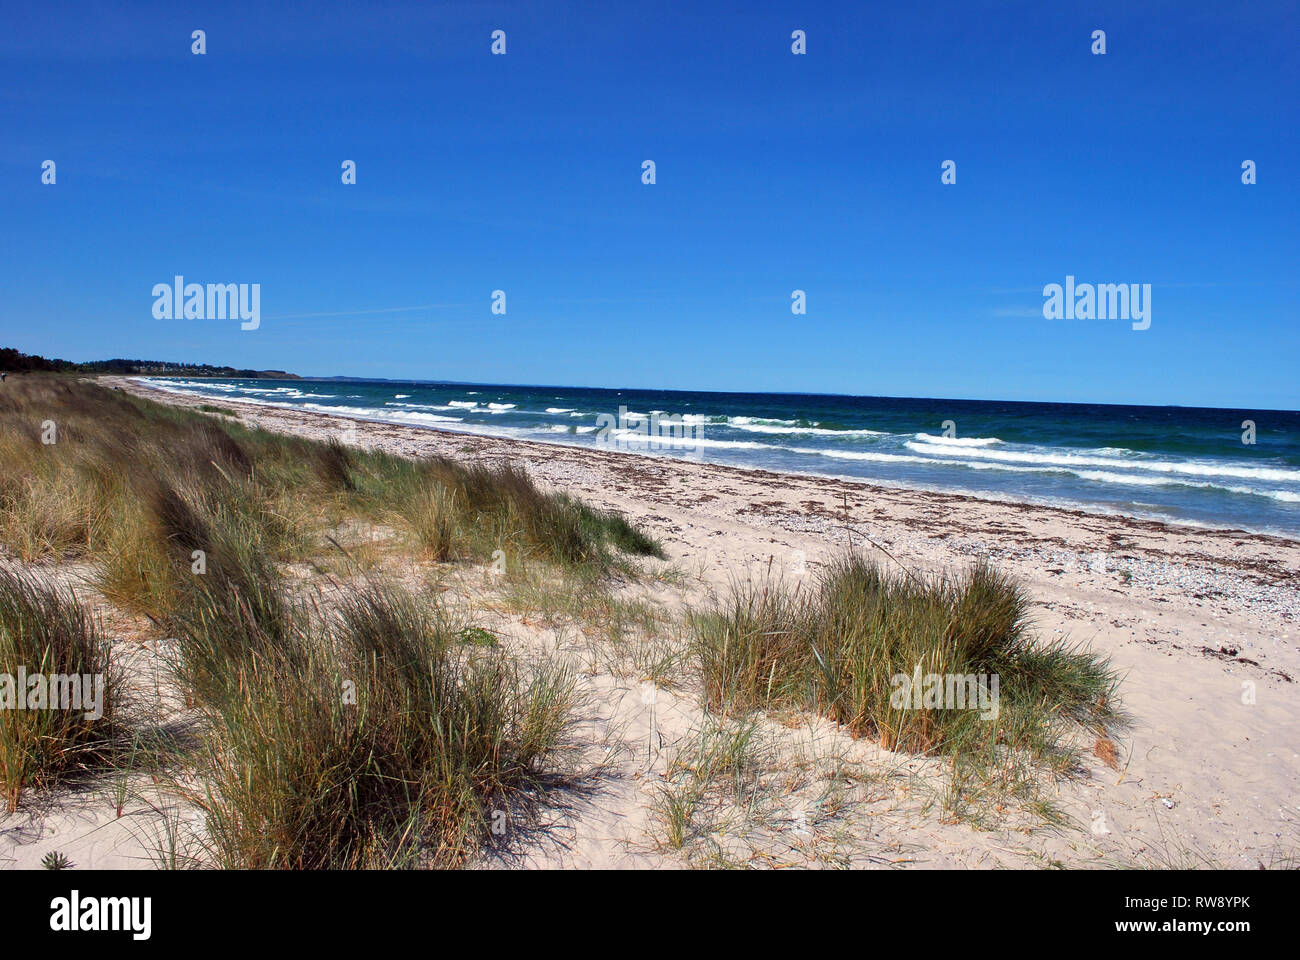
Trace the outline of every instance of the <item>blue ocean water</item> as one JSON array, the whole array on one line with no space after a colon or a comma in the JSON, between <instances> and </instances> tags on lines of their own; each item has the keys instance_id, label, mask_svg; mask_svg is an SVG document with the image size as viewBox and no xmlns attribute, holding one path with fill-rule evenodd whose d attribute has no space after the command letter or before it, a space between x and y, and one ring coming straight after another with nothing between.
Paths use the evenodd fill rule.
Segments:
<instances>
[{"instance_id":1,"label":"blue ocean water","mask_svg":"<svg viewBox=\"0 0 1300 960\"><path fill-rule=\"evenodd\" d=\"M746 467L855 478L888 485L971 493L1180 522L1300 535L1300 412L785 394L760 394L340 380L232 380L140 378L159 389L415 426L580 446L597 446ZM1246 420L1254 424L1254 443L1243 442Z\"/></svg>"}]
</instances>

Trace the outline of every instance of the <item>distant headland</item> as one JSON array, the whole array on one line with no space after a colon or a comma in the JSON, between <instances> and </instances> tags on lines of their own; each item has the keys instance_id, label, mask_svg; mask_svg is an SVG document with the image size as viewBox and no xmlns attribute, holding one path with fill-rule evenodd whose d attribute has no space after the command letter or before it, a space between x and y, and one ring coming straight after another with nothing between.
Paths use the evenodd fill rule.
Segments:
<instances>
[{"instance_id":1,"label":"distant headland","mask_svg":"<svg viewBox=\"0 0 1300 960\"><path fill-rule=\"evenodd\" d=\"M226 366L147 360L124 359L120 358L79 363L27 354L12 348L0 348L0 371L7 373L29 373L33 372L163 376L178 375L197 377L219 377L249 379L302 379L297 375L283 371L242 369Z\"/></svg>"}]
</instances>

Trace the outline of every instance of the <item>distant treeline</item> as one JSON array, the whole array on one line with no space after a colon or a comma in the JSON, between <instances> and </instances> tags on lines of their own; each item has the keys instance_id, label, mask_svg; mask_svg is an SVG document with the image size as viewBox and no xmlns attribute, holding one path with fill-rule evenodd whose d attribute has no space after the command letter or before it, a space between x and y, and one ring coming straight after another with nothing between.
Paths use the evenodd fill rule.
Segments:
<instances>
[{"instance_id":1,"label":"distant treeline","mask_svg":"<svg viewBox=\"0 0 1300 960\"><path fill-rule=\"evenodd\" d=\"M258 378L297 379L296 375L280 371L262 371L213 365L125 359L113 359L80 363L26 354L12 348L0 348L0 371L16 373L40 372L136 375L177 375L240 378Z\"/></svg>"}]
</instances>

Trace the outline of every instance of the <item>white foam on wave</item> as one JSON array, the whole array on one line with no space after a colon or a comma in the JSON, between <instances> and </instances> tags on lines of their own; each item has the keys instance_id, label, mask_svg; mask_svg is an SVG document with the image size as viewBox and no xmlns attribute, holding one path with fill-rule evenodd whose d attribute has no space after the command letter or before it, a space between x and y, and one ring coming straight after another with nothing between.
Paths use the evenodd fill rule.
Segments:
<instances>
[{"instance_id":1,"label":"white foam on wave","mask_svg":"<svg viewBox=\"0 0 1300 960\"><path fill-rule=\"evenodd\" d=\"M883 463L944 465L971 469L1036 474L1065 473L1081 479L1099 483L1147 487L1164 486L1175 486L1217 490L1233 494L1258 496L1283 502L1300 502L1300 493L1284 490L1270 490L1186 479L1173 476L1150 476L1073 468L1056 465L1023 466L1010 464L865 451L828 450L816 448L788 447L775 447L780 450L839 459Z\"/></svg>"},{"instance_id":2,"label":"white foam on wave","mask_svg":"<svg viewBox=\"0 0 1300 960\"><path fill-rule=\"evenodd\" d=\"M807 435L837 437L847 437L884 436L885 432L866 429L853 429L837 430L817 427L795 426L783 426L757 423L749 424L740 424L732 421L718 426L734 427L744 431L768 434L783 435Z\"/></svg>"},{"instance_id":3,"label":"white foam on wave","mask_svg":"<svg viewBox=\"0 0 1300 960\"><path fill-rule=\"evenodd\" d=\"M388 419L407 415L391 411L384 411L378 408L324 405L320 404L291 402L280 399L274 400L248 396L229 397L229 401L255 406L292 410L309 410L313 412L332 413L337 415L370 419ZM204 396L190 390L170 388L161 384L149 383L152 387L168 392L178 393L189 396ZM457 418L436 418L440 419L459 419ZM413 413L408 416L419 416ZM199 386L208 387L204 384Z\"/></svg>"},{"instance_id":4,"label":"white foam on wave","mask_svg":"<svg viewBox=\"0 0 1300 960\"><path fill-rule=\"evenodd\" d=\"M683 447L699 448L704 447L719 449L773 449L772 445L751 441L737 441L719 440L702 437L663 435L648 435L632 429L612 430L609 435L628 446Z\"/></svg>"},{"instance_id":5,"label":"white foam on wave","mask_svg":"<svg viewBox=\"0 0 1300 960\"><path fill-rule=\"evenodd\" d=\"M1083 479L1099 482L1145 486L1176 486L1220 491L1240 495L1258 496L1283 502L1300 502L1300 493L1283 490L1272 490L1169 477L1145 477L1112 473L1104 471L1070 470L1068 472Z\"/></svg>"},{"instance_id":6,"label":"white foam on wave","mask_svg":"<svg viewBox=\"0 0 1300 960\"><path fill-rule=\"evenodd\" d=\"M161 380L148 377L134 377L133 380L167 392L180 393L215 391L231 394L283 397L289 399L326 399L333 398L335 394L312 393L293 386L259 387L203 381L177 380Z\"/></svg>"},{"instance_id":7,"label":"white foam on wave","mask_svg":"<svg viewBox=\"0 0 1300 960\"><path fill-rule=\"evenodd\" d=\"M417 410L434 411L450 411L460 409L460 408L449 405L426 404L420 403L406 403L391 401L385 401L385 407L397 407Z\"/></svg>"},{"instance_id":8,"label":"white foam on wave","mask_svg":"<svg viewBox=\"0 0 1300 960\"><path fill-rule=\"evenodd\" d=\"M861 451L779 446L768 449L784 450L806 455L821 456L837 459L881 463L944 463L927 457L887 453L875 451ZM959 461L945 461L954 465L964 465Z\"/></svg>"},{"instance_id":9,"label":"white foam on wave","mask_svg":"<svg viewBox=\"0 0 1300 960\"><path fill-rule=\"evenodd\" d=\"M919 433L914 436L917 441L955 447L985 447L1004 442L999 438L961 437L936 436L923 433Z\"/></svg>"},{"instance_id":10,"label":"white foam on wave","mask_svg":"<svg viewBox=\"0 0 1300 960\"><path fill-rule=\"evenodd\" d=\"M288 405L294 408L303 408L320 412L364 418L404 422L408 421L421 422L456 423L462 422L463 418L457 417L450 417L419 411L397 411L389 409L370 407L359 407L340 405L325 405L308 403Z\"/></svg>"},{"instance_id":11,"label":"white foam on wave","mask_svg":"<svg viewBox=\"0 0 1300 960\"><path fill-rule=\"evenodd\" d=\"M887 436L887 432L867 429L850 429L838 430L804 425L800 425L800 421L746 416L729 416L687 413L680 415L680 422L688 426L698 426L715 429L733 429L753 433L776 435L810 435L834 437L844 437ZM677 423L679 417L660 410L647 413L629 412L625 415L630 419L649 419L651 415L658 413L663 418Z\"/></svg>"},{"instance_id":12,"label":"white foam on wave","mask_svg":"<svg viewBox=\"0 0 1300 960\"><path fill-rule=\"evenodd\" d=\"M132 377L132 381L143 383L155 389L172 393L190 393L190 389L210 389L225 392L233 392L237 389L236 385L217 383L197 383L182 380L178 381L160 380L148 377Z\"/></svg>"},{"instance_id":13,"label":"white foam on wave","mask_svg":"<svg viewBox=\"0 0 1300 960\"><path fill-rule=\"evenodd\" d=\"M1277 482L1300 482L1300 471L1267 467L1251 467L1189 461L1118 459L1085 454L976 449L955 450L909 440L904 446L917 452L950 456L957 455L1009 463L1023 463L1043 466L1080 467L1097 467L1202 477L1229 477L1237 479Z\"/></svg>"}]
</instances>

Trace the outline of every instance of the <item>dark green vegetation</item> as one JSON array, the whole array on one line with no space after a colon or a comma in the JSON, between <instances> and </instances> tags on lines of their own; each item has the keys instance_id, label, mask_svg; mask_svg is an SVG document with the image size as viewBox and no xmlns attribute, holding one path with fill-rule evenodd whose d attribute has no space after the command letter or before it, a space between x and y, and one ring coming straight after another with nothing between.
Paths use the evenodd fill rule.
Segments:
<instances>
[{"instance_id":1,"label":"dark green vegetation","mask_svg":"<svg viewBox=\"0 0 1300 960\"><path fill-rule=\"evenodd\" d=\"M0 372L21 374L33 372L130 375L178 375L253 379L260 378L283 379L299 379L296 375L280 371L261 371L211 365L123 359L115 359L78 363L60 359L50 359L37 355L24 354L12 348L0 348Z\"/></svg>"}]
</instances>

